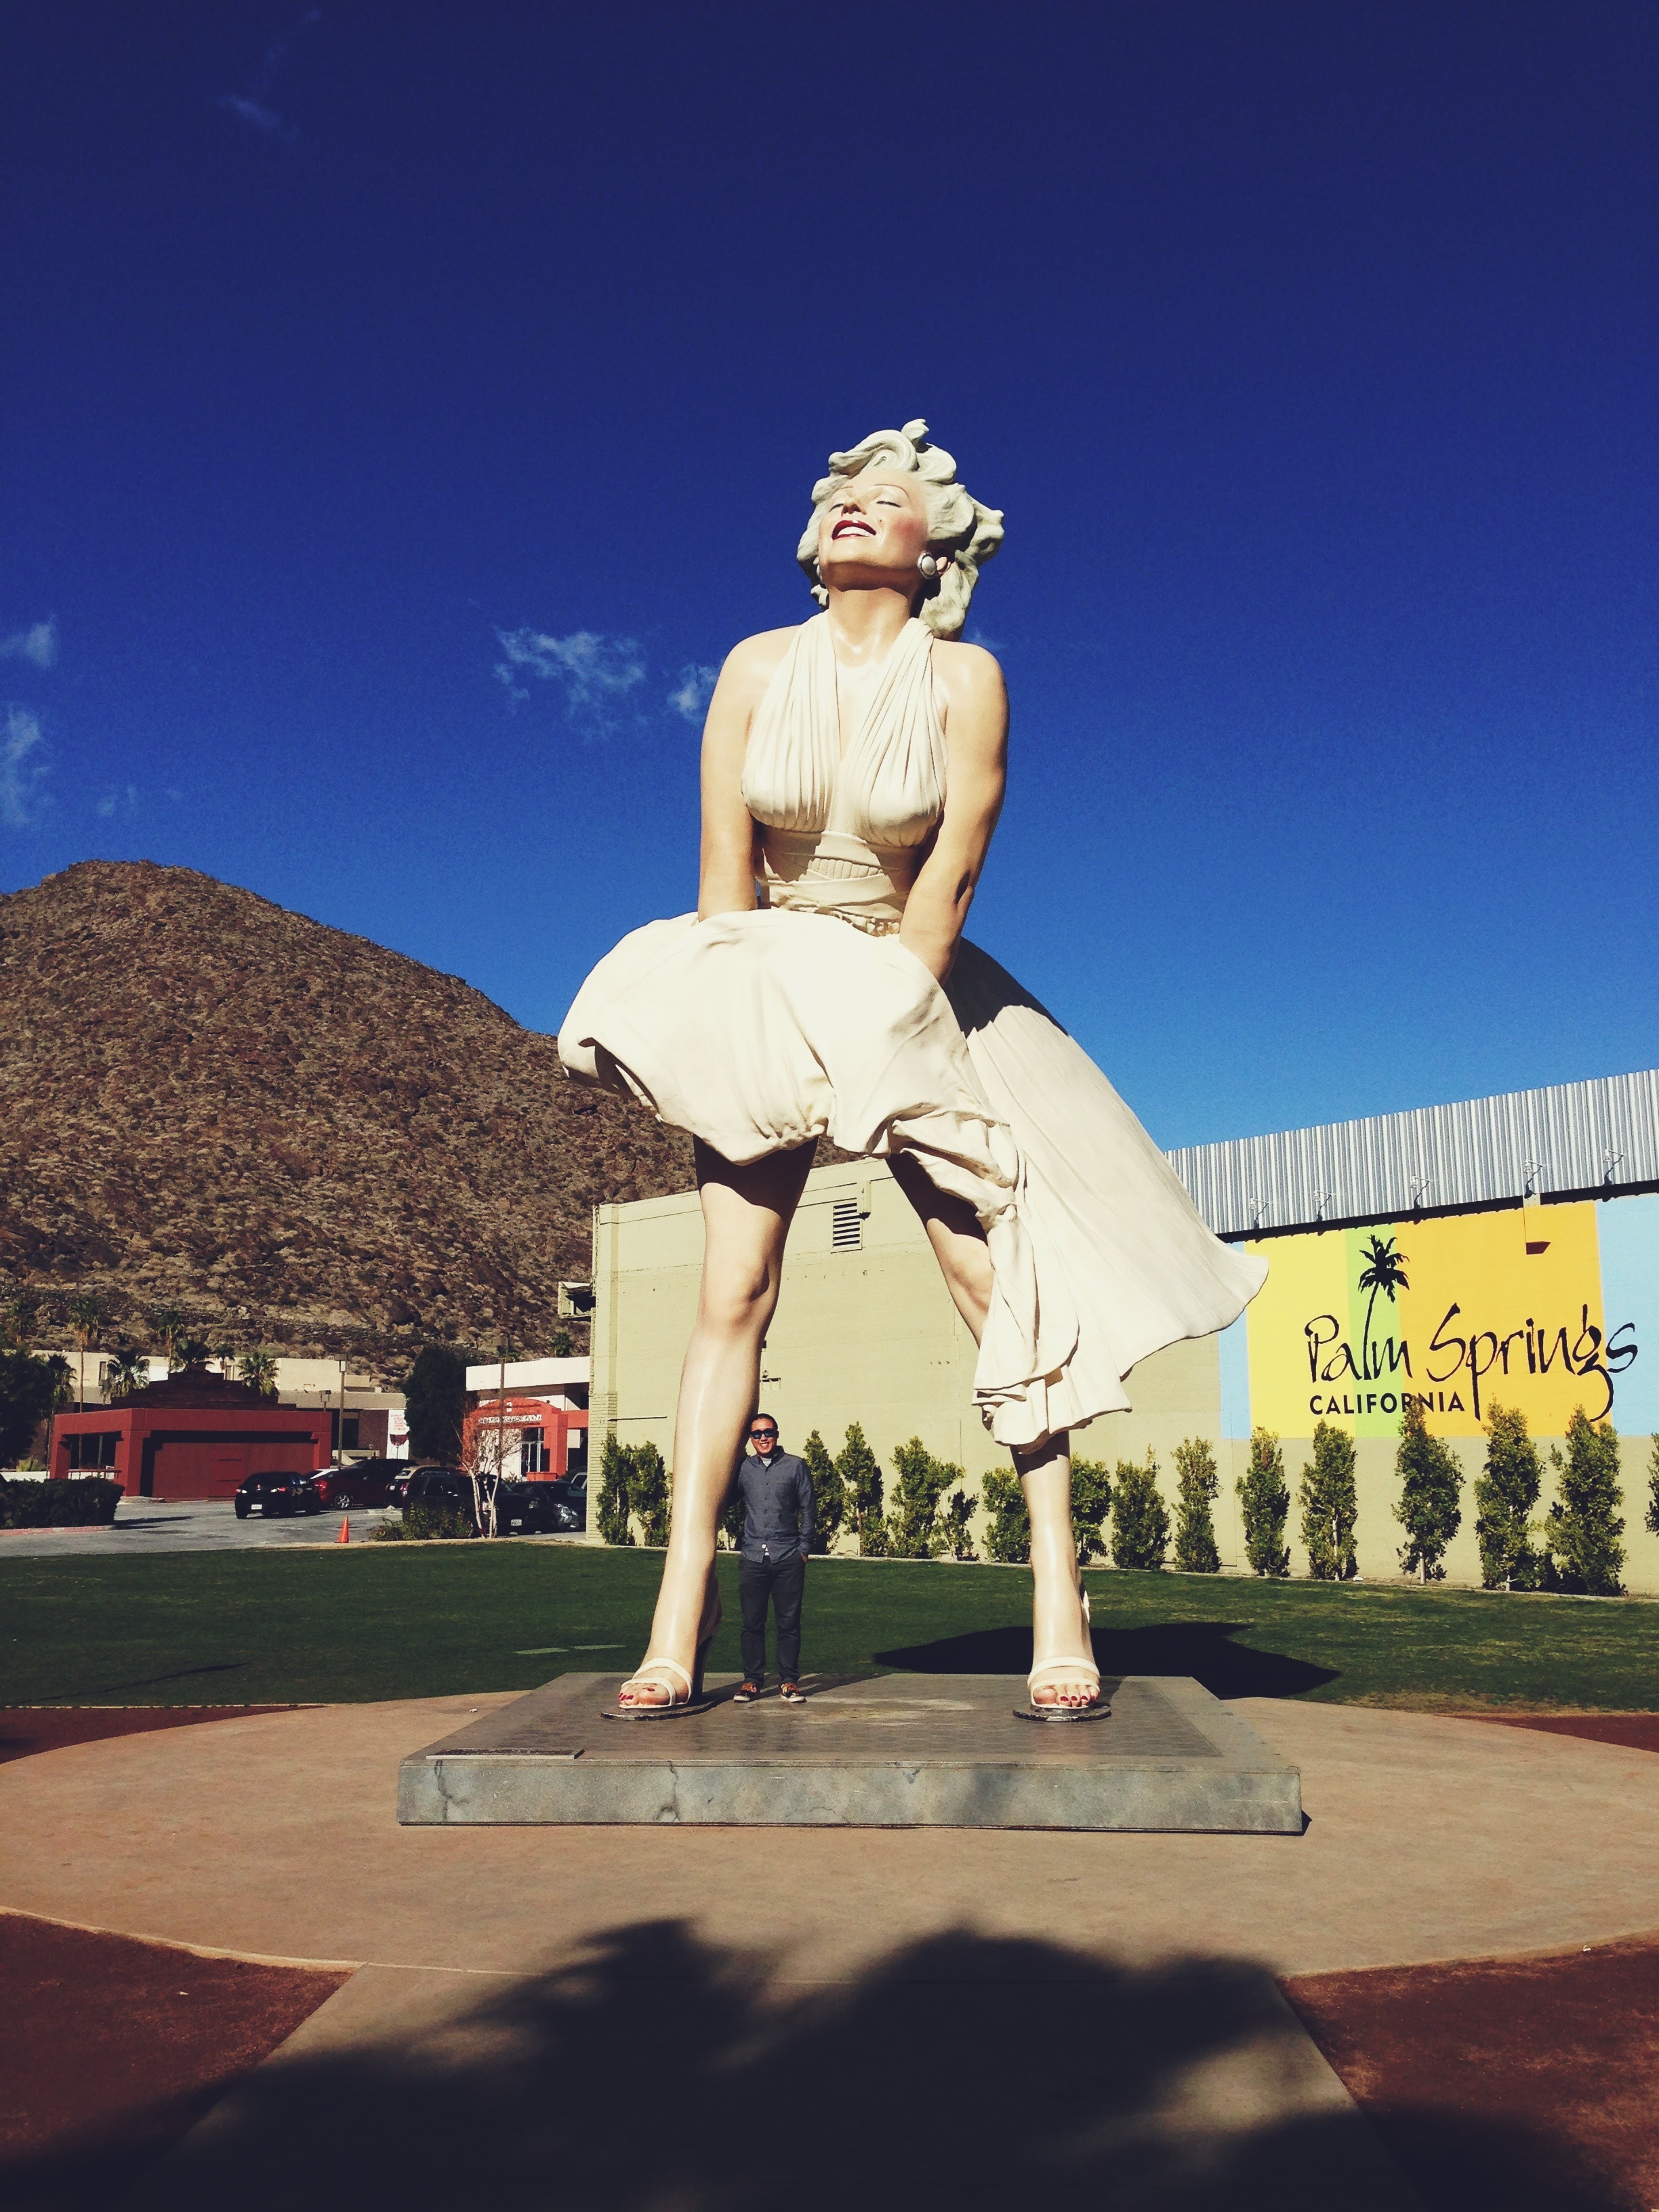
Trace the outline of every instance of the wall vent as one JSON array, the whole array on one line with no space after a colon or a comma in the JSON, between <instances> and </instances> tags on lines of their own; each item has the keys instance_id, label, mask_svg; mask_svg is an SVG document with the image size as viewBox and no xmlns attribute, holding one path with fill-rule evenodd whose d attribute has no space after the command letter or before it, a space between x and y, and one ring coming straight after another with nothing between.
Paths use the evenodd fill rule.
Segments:
<instances>
[{"instance_id":1,"label":"wall vent","mask_svg":"<svg viewBox=\"0 0 1659 2212\"><path fill-rule=\"evenodd\" d=\"M861 1216L857 1199L836 1200L832 1204L832 1249L836 1250L856 1250L861 1249Z\"/></svg>"}]
</instances>

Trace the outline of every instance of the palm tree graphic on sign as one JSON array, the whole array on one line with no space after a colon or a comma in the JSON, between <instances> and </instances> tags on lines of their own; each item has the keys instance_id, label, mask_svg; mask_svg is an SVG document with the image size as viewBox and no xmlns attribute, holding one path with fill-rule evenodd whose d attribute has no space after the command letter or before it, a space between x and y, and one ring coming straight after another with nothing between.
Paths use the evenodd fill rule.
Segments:
<instances>
[{"instance_id":1,"label":"palm tree graphic on sign","mask_svg":"<svg viewBox=\"0 0 1659 2212\"><path fill-rule=\"evenodd\" d=\"M1391 1304L1395 1302L1396 1290L1410 1287L1402 1268L1409 1256L1395 1251L1394 1238L1383 1239L1374 1235L1368 1240L1369 1261L1358 1273L1358 1289L1370 1293L1362 1335L1362 1361L1365 1380L1374 1379L1370 1364L1370 1336L1376 1299L1379 1291L1384 1291Z\"/></svg>"}]
</instances>

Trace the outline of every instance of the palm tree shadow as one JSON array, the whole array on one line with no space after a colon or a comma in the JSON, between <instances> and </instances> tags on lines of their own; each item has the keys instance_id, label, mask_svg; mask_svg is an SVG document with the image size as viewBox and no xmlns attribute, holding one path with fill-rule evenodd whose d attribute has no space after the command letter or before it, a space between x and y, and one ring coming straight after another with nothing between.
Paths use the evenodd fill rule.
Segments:
<instances>
[{"instance_id":1,"label":"palm tree shadow","mask_svg":"<svg viewBox=\"0 0 1659 2212\"><path fill-rule=\"evenodd\" d=\"M1176 1675L1193 1677L1218 1698L1297 1696L1337 1680L1339 1671L1233 1641L1248 1624L1218 1621L1154 1623L1125 1630L1101 1624L1093 1627L1093 1648L1103 1675ZM1030 1630L1012 1626L977 1631L916 1645L890 1649L873 1655L882 1667L921 1674L1025 1675L1033 1662Z\"/></svg>"},{"instance_id":2,"label":"palm tree shadow","mask_svg":"<svg viewBox=\"0 0 1659 2212\"><path fill-rule=\"evenodd\" d=\"M681 1921L616 1929L571 1969L526 1977L503 1994L421 2020L400 2006L396 2025L265 2065L125 2202L122 2212L395 2212L465 2197L567 2212L769 2212L781 2200L808 2212L1000 2212L1057 2189L1067 2202L1152 2212L1399 2212L1410 2199L1354 2111L1285 2086L1307 2078L1307 2044L1269 1978L1248 1962L1195 1956L1144 1967L1036 1941L952 1930L910 1944L845 1984L777 1984L777 1959L708 1945ZM1493 2203L1589 2212L1597 2198L1571 2191L1552 2146L1515 2130L1464 2127L1457 2145L1462 2162L1484 2158ZM1565 2183L1553 2195L1536 2193L1540 2174Z\"/></svg>"}]
</instances>

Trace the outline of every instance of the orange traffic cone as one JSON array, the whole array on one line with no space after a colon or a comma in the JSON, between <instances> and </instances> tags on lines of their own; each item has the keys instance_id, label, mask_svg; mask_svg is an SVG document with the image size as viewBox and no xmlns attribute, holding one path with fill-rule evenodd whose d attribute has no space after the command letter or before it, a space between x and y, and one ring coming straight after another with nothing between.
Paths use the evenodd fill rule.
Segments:
<instances>
[{"instance_id":1,"label":"orange traffic cone","mask_svg":"<svg viewBox=\"0 0 1659 2212\"><path fill-rule=\"evenodd\" d=\"M350 1540L349 1515L343 1517L336 1541L339 1544L346 1544Z\"/></svg>"}]
</instances>

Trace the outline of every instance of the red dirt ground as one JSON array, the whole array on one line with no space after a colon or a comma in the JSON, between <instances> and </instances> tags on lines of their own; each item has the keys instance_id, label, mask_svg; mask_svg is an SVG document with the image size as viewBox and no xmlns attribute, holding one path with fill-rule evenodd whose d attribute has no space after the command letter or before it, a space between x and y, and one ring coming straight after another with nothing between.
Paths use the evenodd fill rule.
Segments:
<instances>
[{"instance_id":1,"label":"red dirt ground","mask_svg":"<svg viewBox=\"0 0 1659 2212\"><path fill-rule=\"evenodd\" d=\"M1285 1984L1286 1995L1324 2053L1433 2212L1460 2212L1493 2202L1494 2160L1502 2160L1502 2212L1647 2212L1659 2203L1659 1938L1620 1942L1578 1954L1294 1978Z\"/></svg>"},{"instance_id":2,"label":"red dirt ground","mask_svg":"<svg viewBox=\"0 0 1659 2212\"><path fill-rule=\"evenodd\" d=\"M231 2086L260 2063L348 1978L343 1972L209 1959L135 1939L69 1929L15 1915L0 1914L0 1980L11 2026L0 2087L0 2200L13 2212L92 2212L107 2205Z\"/></svg>"},{"instance_id":3,"label":"red dirt ground","mask_svg":"<svg viewBox=\"0 0 1659 2212\"><path fill-rule=\"evenodd\" d=\"M1659 1753L1659 1713L1546 1716L1510 1717L1493 1715L1478 1716L1500 1724L1577 1737Z\"/></svg>"},{"instance_id":4,"label":"red dirt ground","mask_svg":"<svg viewBox=\"0 0 1659 2212\"><path fill-rule=\"evenodd\" d=\"M66 1746L148 1731L295 1710L292 1705L167 1708L0 1708L0 1763Z\"/></svg>"}]
</instances>

